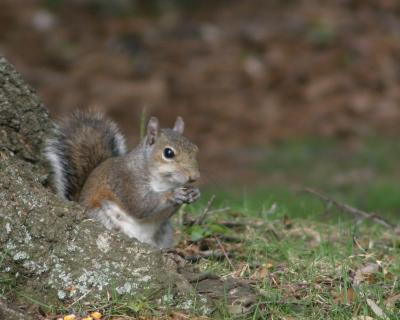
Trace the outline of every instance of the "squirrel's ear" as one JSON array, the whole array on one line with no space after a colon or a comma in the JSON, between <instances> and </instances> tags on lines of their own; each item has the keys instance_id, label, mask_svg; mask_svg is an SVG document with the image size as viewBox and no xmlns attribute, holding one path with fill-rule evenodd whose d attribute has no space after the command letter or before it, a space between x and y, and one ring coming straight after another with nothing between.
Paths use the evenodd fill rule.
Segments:
<instances>
[{"instance_id":1,"label":"squirrel's ear","mask_svg":"<svg viewBox=\"0 0 400 320\"><path fill-rule=\"evenodd\" d=\"M184 128L184 122L182 118L183 117L178 116L175 122L173 130L180 133L181 134L183 134Z\"/></svg>"},{"instance_id":2,"label":"squirrel's ear","mask_svg":"<svg viewBox=\"0 0 400 320\"><path fill-rule=\"evenodd\" d=\"M155 143L156 138L158 134L159 127L159 123L157 118L155 117L151 117L148 123L147 128L147 144L151 145Z\"/></svg>"}]
</instances>

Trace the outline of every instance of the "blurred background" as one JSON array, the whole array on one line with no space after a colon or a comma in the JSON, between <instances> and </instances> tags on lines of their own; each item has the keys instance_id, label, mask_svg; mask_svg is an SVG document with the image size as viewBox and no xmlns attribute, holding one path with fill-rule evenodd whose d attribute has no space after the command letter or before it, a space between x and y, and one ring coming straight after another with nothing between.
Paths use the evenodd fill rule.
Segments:
<instances>
[{"instance_id":1,"label":"blurred background","mask_svg":"<svg viewBox=\"0 0 400 320\"><path fill-rule=\"evenodd\" d=\"M171 126L177 114L185 118L187 135L199 145L203 187L206 195L218 192L220 201L234 201L250 210L267 212L276 202L308 215L310 209L302 207L294 192L304 186L311 186L338 196L366 209L387 212L398 215L400 211L399 167L400 145L400 2L395 0L263 0L237 1L153 0L1 0L0 19L0 54L6 56L38 92L54 118L69 114L72 110L95 107L106 112L119 123L131 146L138 141L140 116L144 109L147 115L157 115L164 126Z\"/></svg>"}]
</instances>

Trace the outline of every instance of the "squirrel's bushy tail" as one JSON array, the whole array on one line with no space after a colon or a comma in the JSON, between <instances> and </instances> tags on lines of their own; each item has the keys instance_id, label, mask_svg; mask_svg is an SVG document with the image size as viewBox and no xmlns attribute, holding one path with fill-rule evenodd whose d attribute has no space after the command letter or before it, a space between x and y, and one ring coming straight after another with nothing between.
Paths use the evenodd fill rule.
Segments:
<instances>
[{"instance_id":1,"label":"squirrel's bushy tail","mask_svg":"<svg viewBox=\"0 0 400 320\"><path fill-rule=\"evenodd\" d=\"M89 112L77 112L57 126L54 131L54 136L47 141L45 150L45 154L51 165L53 172L53 184L58 194L64 198L70 200L79 200L79 194L89 174L102 162L108 158L125 154L126 152L125 141L116 124L110 120L105 118L101 113Z\"/></svg>"}]
</instances>

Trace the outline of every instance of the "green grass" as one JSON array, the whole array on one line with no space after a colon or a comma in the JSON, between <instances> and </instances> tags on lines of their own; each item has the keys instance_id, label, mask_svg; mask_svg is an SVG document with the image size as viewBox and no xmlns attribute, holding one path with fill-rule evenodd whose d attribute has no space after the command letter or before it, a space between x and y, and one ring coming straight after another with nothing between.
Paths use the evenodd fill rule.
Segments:
<instances>
[{"instance_id":1,"label":"green grass","mask_svg":"<svg viewBox=\"0 0 400 320\"><path fill-rule=\"evenodd\" d=\"M339 200L366 211L376 212L396 224L400 224L400 166L398 162L400 154L400 143L394 140L370 139L352 148L334 141L299 141L283 143L265 151L265 157L255 165L261 180L246 186L208 188L204 190L202 201L187 209L193 214L202 210L212 194L216 196L214 203L215 208L230 207L228 212L211 214L207 221L209 226L224 221L239 221L248 227L243 231L230 230L230 234L241 235L241 248L233 251L231 261L238 270L246 263L248 270L242 277L251 277L262 265L270 264L266 277L255 286L266 294L259 301L260 308L247 318L302 319L350 319L354 316L376 316L366 302L367 297L376 302L390 319L400 318L400 302L393 308L386 308L384 300L400 291L400 241L399 236L381 226L370 221L357 222L351 215L332 208L327 212L327 205L309 194L298 192L305 187L311 187ZM373 279L356 286L352 283L356 272L367 265L378 263L382 266L380 271L373 274ZM232 266L226 262L203 260L199 268L225 276L233 273ZM356 296L347 301L347 290L354 290ZM279 281L279 286L271 280L276 275ZM291 220L290 228L283 221ZM258 222L260 226L251 226ZM228 318L222 312L222 318Z\"/></svg>"},{"instance_id":2,"label":"green grass","mask_svg":"<svg viewBox=\"0 0 400 320\"><path fill-rule=\"evenodd\" d=\"M331 140L292 141L278 144L271 147L257 148L263 151L264 155L262 159L253 165L259 179L244 184L239 181L229 186L208 186L203 192L202 200L194 207L194 211L205 204L212 194L217 195L215 203L220 206L228 206L234 209L239 209L249 215L259 215L266 211L275 203L291 216L306 218L318 218L322 207L319 201L298 193L307 186L321 191L331 196L367 211L373 211L399 219L400 215L400 167L398 159L400 158L400 142L395 139L385 139L371 138L359 143L350 145Z\"/></svg>"},{"instance_id":3,"label":"green grass","mask_svg":"<svg viewBox=\"0 0 400 320\"><path fill-rule=\"evenodd\" d=\"M230 251L233 267L226 261L202 260L198 265L202 271L210 271L224 277L245 269L239 278L248 279L267 266L269 271L256 282L255 287L263 293L259 301L260 309L244 318L270 318L283 319L292 317L296 319L350 319L355 315L376 316L366 304L367 297L376 302L390 319L397 319L399 309L385 308L384 301L395 293L400 293L398 278L400 271L400 238L379 225L367 224L356 226L337 218L336 223L317 222L306 218L294 218L289 229L279 218L262 224L256 224L260 219L228 213L222 216L210 218L207 224L211 225L223 220L240 221L247 226L244 232L230 230L227 234L241 238L240 246ZM353 284L354 274L366 265L380 263L382 268L373 274L373 279L364 281L358 287ZM356 292L355 298L346 297L348 287ZM288 212L277 209L276 215L284 216ZM216 318L231 318L222 312ZM354 237L358 240L359 246L353 241Z\"/></svg>"}]
</instances>

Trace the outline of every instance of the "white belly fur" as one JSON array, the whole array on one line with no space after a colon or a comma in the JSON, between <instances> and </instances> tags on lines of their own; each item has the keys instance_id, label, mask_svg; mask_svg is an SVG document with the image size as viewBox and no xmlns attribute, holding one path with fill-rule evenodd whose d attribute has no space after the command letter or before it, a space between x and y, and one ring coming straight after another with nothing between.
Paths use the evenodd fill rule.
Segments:
<instances>
[{"instance_id":1,"label":"white belly fur","mask_svg":"<svg viewBox=\"0 0 400 320\"><path fill-rule=\"evenodd\" d=\"M155 241L155 236L157 232L160 228L161 222L142 222L129 215L116 204L112 202L107 201L102 204L101 209L98 209L93 212L94 218L95 218L103 223L107 229L114 230L118 230L124 233L129 237L134 238L142 242L150 244L154 246L159 246Z\"/></svg>"}]
</instances>

